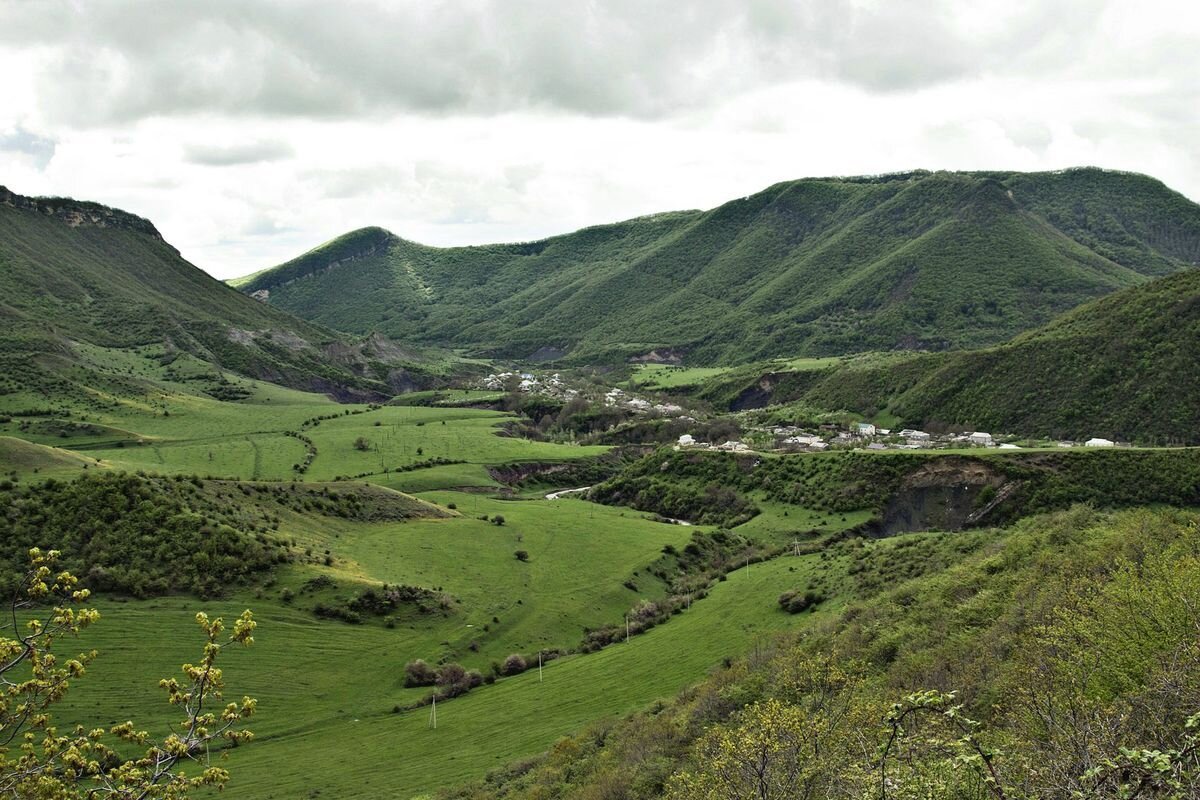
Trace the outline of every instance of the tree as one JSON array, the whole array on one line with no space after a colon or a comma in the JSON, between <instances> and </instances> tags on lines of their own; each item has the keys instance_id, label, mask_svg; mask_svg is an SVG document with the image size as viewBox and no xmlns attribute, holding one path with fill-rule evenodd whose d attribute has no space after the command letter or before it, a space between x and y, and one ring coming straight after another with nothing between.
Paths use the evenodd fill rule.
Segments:
<instances>
[{"instance_id":1,"label":"tree","mask_svg":"<svg viewBox=\"0 0 1200 800\"><path fill-rule=\"evenodd\" d=\"M360 436L354 440L353 446L356 450L363 451L369 451L371 448L371 443L366 437Z\"/></svg>"},{"instance_id":2,"label":"tree","mask_svg":"<svg viewBox=\"0 0 1200 800\"><path fill-rule=\"evenodd\" d=\"M697 743L694 770L680 772L670 779L666 796L670 800L778 800L860 797L868 786L869 764L863 756L871 751L871 728L879 710L876 704L858 696L863 684L862 665L850 662L843 666L826 657L807 657L795 649L770 678L777 695L750 705L739 712L733 725L712 727Z\"/></svg>"},{"instance_id":3,"label":"tree","mask_svg":"<svg viewBox=\"0 0 1200 800\"><path fill-rule=\"evenodd\" d=\"M528 562L530 557L528 551L524 550L517 550L514 554L516 559L522 562Z\"/></svg>"},{"instance_id":4,"label":"tree","mask_svg":"<svg viewBox=\"0 0 1200 800\"><path fill-rule=\"evenodd\" d=\"M209 746L222 741L236 744L251 740L252 734L240 725L255 712L256 701L250 697L220 706L225 684L216 662L221 651L230 644L251 645L256 624L249 610L242 614L227 635L223 621L200 613L195 617L206 639L199 663L183 665L184 682L169 678L160 682L171 705L179 707L185 716L175 731L159 742L128 720L109 729L77 727L62 735L52 721L51 708L66 695L71 681L84 675L95 651L60 662L53 649L60 639L76 635L100 619L97 610L82 607L90 595L68 571L53 572L60 553L35 549L29 551L30 567L20 581L11 604L10 622L0 626L0 796L53 800L106 797L146 800L181 800L200 787L223 787L230 777L227 771L208 762ZM184 771L190 761L200 767L196 774ZM128 749L136 748L139 754L128 759Z\"/></svg>"},{"instance_id":5,"label":"tree","mask_svg":"<svg viewBox=\"0 0 1200 800\"><path fill-rule=\"evenodd\" d=\"M957 694L929 690L910 694L902 702L894 704L886 719L888 735L880 752L878 782L880 800L919 798L961 798L965 800L1010 800L997 767L996 758L1000 751L987 745L981 735L981 724L964 714L962 705L955 702Z\"/></svg>"},{"instance_id":6,"label":"tree","mask_svg":"<svg viewBox=\"0 0 1200 800\"><path fill-rule=\"evenodd\" d=\"M817 790L825 788L830 776L843 766L836 757L837 747L822 755L820 744L820 733L813 721L800 707L772 698L751 705L741 712L737 728L717 727L704 736L697 747L698 769L694 772L681 772L671 779L667 796L673 800L735 800L755 798L759 800L790 800L794 798L828 796Z\"/></svg>"}]
</instances>

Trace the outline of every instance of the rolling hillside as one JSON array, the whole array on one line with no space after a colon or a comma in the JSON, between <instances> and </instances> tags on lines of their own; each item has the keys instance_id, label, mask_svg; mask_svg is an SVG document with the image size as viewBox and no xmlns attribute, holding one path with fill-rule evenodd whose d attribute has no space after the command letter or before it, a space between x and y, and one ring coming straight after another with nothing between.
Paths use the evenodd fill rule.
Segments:
<instances>
[{"instance_id":1,"label":"rolling hillside","mask_svg":"<svg viewBox=\"0 0 1200 800\"><path fill-rule=\"evenodd\" d=\"M124 349L153 345L162 347L164 360L183 352L235 373L309 390L362 395L390 393L391 386L412 379L403 367L420 369L420 357L378 337L359 343L255 301L227 287L180 257L148 220L100 205L67 199L22 197L0 187L0 354L7 377L26 388L58 380L82 365L81 346ZM95 384L97 379L72 375L66 380Z\"/></svg>"},{"instance_id":2,"label":"rolling hillside","mask_svg":"<svg viewBox=\"0 0 1200 800\"><path fill-rule=\"evenodd\" d=\"M863 356L816 368L766 364L724 371L679 391L694 392L722 408L741 409L796 402L815 408L846 409L872 418L884 410L909 424L937 429L947 426L1058 438L1085 439L1094 436L1153 444L1196 443L1200 424L1200 374L1196 370L1195 353L1200 351L1200 270L1192 268L1094 300L1001 346L948 353L895 354Z\"/></svg>"},{"instance_id":3,"label":"rolling hillside","mask_svg":"<svg viewBox=\"0 0 1200 800\"><path fill-rule=\"evenodd\" d=\"M1192 269L1095 301L1001 347L957 355L895 401L896 413L915 419L947 421L1054 436L1094 436L1161 443L1195 443L1200 426L1200 374L1196 369L1196 353L1200 351L1200 270Z\"/></svg>"},{"instance_id":4,"label":"rolling hillside","mask_svg":"<svg viewBox=\"0 0 1200 800\"><path fill-rule=\"evenodd\" d=\"M441 249L414 244L377 227L352 232L280 266L235 282L243 291L330 328L464 347L479 353L526 358L564 358L578 363L640 356L684 358L692 363L729 363L782 355L826 355L871 350L972 348L1004 341L1090 299L1200 262L1200 207L1149 177L1093 169L1048 173L910 173L864 178L809 179L783 183L708 211L679 212L631 220L530 243Z\"/></svg>"}]
</instances>

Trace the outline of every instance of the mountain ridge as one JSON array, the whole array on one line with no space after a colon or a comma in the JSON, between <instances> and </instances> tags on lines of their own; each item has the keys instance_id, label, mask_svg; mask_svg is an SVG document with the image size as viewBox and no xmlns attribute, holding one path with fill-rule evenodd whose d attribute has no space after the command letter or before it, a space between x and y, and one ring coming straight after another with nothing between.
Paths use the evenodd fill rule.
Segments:
<instances>
[{"instance_id":1,"label":"mountain ridge","mask_svg":"<svg viewBox=\"0 0 1200 800\"><path fill-rule=\"evenodd\" d=\"M91 225L99 227L123 227L149 235L170 246L150 220L128 212L91 201L82 201L67 197L39 196L23 196L0 184L0 205L39 213L58 218L70 226Z\"/></svg>"},{"instance_id":2,"label":"mountain ridge","mask_svg":"<svg viewBox=\"0 0 1200 800\"><path fill-rule=\"evenodd\" d=\"M396 347L375 336L360 342L244 296L183 259L147 219L96 203L65 198L33 198L0 188L0 318L8 323L0 334L0 356L14 373L37 386L79 366L76 344L112 348L130 348L153 345L195 356L220 369L284 385L341 396L378 399L412 386L421 364L416 351L402 359Z\"/></svg>"},{"instance_id":3,"label":"mountain ridge","mask_svg":"<svg viewBox=\"0 0 1200 800\"><path fill-rule=\"evenodd\" d=\"M926 172L788 181L705 211L666 212L529 242L440 249L411 242L378 227L357 229L278 266L233 282L241 290L323 325L360 334L376 330L390 336L463 348L484 355L525 357L545 347L568 352L567 361L626 359L664 348L698 362L736 362L787 354L818 355L881 349L953 349L996 344L1097 296L1200 262L1200 207L1151 177L1082 167L1049 173Z\"/></svg>"}]
</instances>

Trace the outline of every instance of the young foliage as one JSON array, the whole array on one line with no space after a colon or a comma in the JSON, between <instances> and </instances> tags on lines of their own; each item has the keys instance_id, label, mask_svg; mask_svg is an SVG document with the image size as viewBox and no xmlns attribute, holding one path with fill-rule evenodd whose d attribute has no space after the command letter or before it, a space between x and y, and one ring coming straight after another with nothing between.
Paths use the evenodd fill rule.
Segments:
<instances>
[{"instance_id":1,"label":"young foliage","mask_svg":"<svg viewBox=\"0 0 1200 800\"><path fill-rule=\"evenodd\" d=\"M212 763L209 750L218 743L240 744L253 738L242 724L255 713L256 701L249 697L222 704L225 682L216 661L223 650L231 645L250 646L256 625L251 613L245 610L227 633L223 620L200 613L195 618L206 639L199 662L183 665L183 681L173 678L160 681L171 705L178 707L183 717L172 733L158 740L129 720L105 729L77 726L64 733L52 723L52 707L64 697L72 680L83 676L96 652L84 653L61 662L53 650L60 640L77 635L99 619L98 611L83 606L91 595L69 571L56 571L57 551L30 550L30 564L11 603L11 621L0 627L0 795L33 800L63 800L104 797L143 800L182 800L203 787L222 788L230 778L227 770Z\"/></svg>"}]
</instances>

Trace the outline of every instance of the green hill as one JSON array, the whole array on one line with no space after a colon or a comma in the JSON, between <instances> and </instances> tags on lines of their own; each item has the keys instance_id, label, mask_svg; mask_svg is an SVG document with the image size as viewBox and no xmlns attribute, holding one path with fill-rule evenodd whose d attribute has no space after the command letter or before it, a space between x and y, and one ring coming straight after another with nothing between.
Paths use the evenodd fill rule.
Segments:
<instances>
[{"instance_id":1,"label":"green hill","mask_svg":"<svg viewBox=\"0 0 1200 800\"><path fill-rule=\"evenodd\" d=\"M412 379L409 371L421 369L419 353L409 353L378 337L358 343L236 292L184 260L161 236L149 221L105 206L67 199L22 197L0 187L0 354L6 377L25 389L40 386L48 398L62 393L53 384L81 365L80 346L125 349L154 345L162 348L167 359L176 352L195 356L218 368L298 388L346 394L392 394L391 387ZM66 379L95 385L97 378L73 375Z\"/></svg>"},{"instance_id":2,"label":"green hill","mask_svg":"<svg viewBox=\"0 0 1200 800\"><path fill-rule=\"evenodd\" d=\"M862 178L807 179L780 184L714 209L657 215L522 244L437 249L406 241L380 228L359 229L284 264L235 282L243 291L330 328L464 347L485 354L582 362L641 356L686 358L690 362L728 363L784 355L827 355L869 350L962 348L998 344L1090 299L1200 262L1200 207L1150 177L1095 169L1047 173L910 173Z\"/></svg>"},{"instance_id":3,"label":"green hill","mask_svg":"<svg viewBox=\"0 0 1200 800\"><path fill-rule=\"evenodd\" d=\"M955 355L893 403L896 412L906 418L950 422L1059 437L1084 438L1094 436L1128 440L1195 443L1200 426L1200 378L1195 359L1200 349L1200 270L1192 269L1092 302L1002 347Z\"/></svg>"},{"instance_id":4,"label":"green hill","mask_svg":"<svg viewBox=\"0 0 1200 800\"><path fill-rule=\"evenodd\" d=\"M815 409L843 409L873 418L883 411L907 424L936 429L954 427L1058 438L1085 439L1094 436L1153 444L1196 443L1200 424L1200 378L1193 355L1200 350L1200 270L1188 269L1087 303L1048 324L996 347L946 353L866 355L811 367L769 363L724 370L683 387L722 408L741 409L796 403Z\"/></svg>"}]
</instances>

